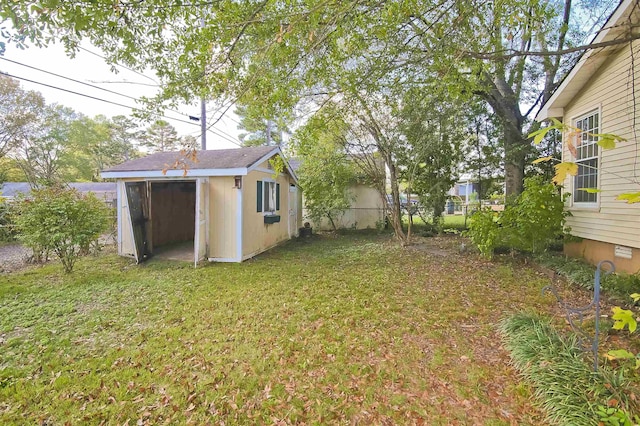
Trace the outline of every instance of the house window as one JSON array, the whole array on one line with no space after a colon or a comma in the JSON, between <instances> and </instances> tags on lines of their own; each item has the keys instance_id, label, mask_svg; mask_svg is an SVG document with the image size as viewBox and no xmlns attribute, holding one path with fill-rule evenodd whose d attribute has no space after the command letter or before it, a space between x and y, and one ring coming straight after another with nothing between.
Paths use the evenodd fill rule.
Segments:
<instances>
[{"instance_id":1,"label":"house window","mask_svg":"<svg viewBox=\"0 0 640 426\"><path fill-rule=\"evenodd\" d=\"M596 189L598 185L598 156L599 152L597 142L598 138L594 134L599 134L599 113L596 111L579 118L575 122L575 126L581 130L576 139L576 162L578 165L578 174L574 177L573 194L573 199L574 203L596 203L598 199L598 194L580 190L590 188Z\"/></svg>"},{"instance_id":2,"label":"house window","mask_svg":"<svg viewBox=\"0 0 640 426\"><path fill-rule=\"evenodd\" d=\"M280 210L280 184L270 181L257 181L257 192L258 196L257 201L257 212L273 213Z\"/></svg>"},{"instance_id":3,"label":"house window","mask_svg":"<svg viewBox=\"0 0 640 426\"><path fill-rule=\"evenodd\" d=\"M275 201L276 199L276 182L264 182L263 188L264 192L264 212L274 212L276 209Z\"/></svg>"}]
</instances>

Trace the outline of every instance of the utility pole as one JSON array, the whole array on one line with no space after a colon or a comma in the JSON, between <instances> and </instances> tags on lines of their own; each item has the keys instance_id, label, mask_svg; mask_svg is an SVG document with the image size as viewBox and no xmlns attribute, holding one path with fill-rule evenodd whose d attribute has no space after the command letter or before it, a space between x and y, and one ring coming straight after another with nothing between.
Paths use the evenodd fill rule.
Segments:
<instances>
[{"instance_id":1,"label":"utility pole","mask_svg":"<svg viewBox=\"0 0 640 426\"><path fill-rule=\"evenodd\" d=\"M200 118L201 128L201 150L206 150L206 134L207 130L206 117L206 101L203 96L201 99L201 114ZM201 28L205 28L205 23L204 12L201 21ZM203 70L203 73L207 71Z\"/></svg>"},{"instance_id":2,"label":"utility pole","mask_svg":"<svg viewBox=\"0 0 640 426\"><path fill-rule=\"evenodd\" d=\"M207 130L206 119L206 101L203 97L201 100L201 115L200 119L201 125L201 150L206 150L206 134Z\"/></svg>"},{"instance_id":3,"label":"utility pole","mask_svg":"<svg viewBox=\"0 0 640 426\"><path fill-rule=\"evenodd\" d=\"M271 120L267 120L266 135L266 144L267 146L271 145Z\"/></svg>"}]
</instances>

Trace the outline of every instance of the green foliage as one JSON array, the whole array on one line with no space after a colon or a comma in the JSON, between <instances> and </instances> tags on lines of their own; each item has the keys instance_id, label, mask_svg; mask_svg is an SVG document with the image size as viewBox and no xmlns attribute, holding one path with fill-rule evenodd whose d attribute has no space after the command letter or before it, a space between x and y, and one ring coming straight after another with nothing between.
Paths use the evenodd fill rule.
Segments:
<instances>
[{"instance_id":1,"label":"green foliage","mask_svg":"<svg viewBox=\"0 0 640 426\"><path fill-rule=\"evenodd\" d=\"M267 118L268 111L265 111L264 105L253 105L242 105L236 108L235 113L240 118L240 122L237 127L245 132L240 133L238 137L244 146L277 145L283 145L283 133L289 133L289 129L283 120L275 120L273 117Z\"/></svg>"},{"instance_id":2,"label":"green foliage","mask_svg":"<svg viewBox=\"0 0 640 426\"><path fill-rule=\"evenodd\" d=\"M570 213L565 210L563 198L558 192L554 185L544 182L541 177L533 177L525 180L525 190L510 204L500 213L495 213L488 210L475 213L471 218L468 235L484 256L491 257L497 247L502 246L515 250L537 254L545 251L552 245L568 234L568 229L565 228L565 219Z\"/></svg>"},{"instance_id":3,"label":"green foliage","mask_svg":"<svg viewBox=\"0 0 640 426\"><path fill-rule=\"evenodd\" d=\"M61 261L65 272L70 273L79 255L88 251L89 245L108 229L109 212L105 204L92 194L83 196L75 190L56 187L51 187L32 191L32 198L20 200L16 217L16 223L19 239L36 252L41 251L52 251Z\"/></svg>"},{"instance_id":4,"label":"green foliage","mask_svg":"<svg viewBox=\"0 0 640 426\"><path fill-rule=\"evenodd\" d=\"M16 232L14 224L13 213L13 209L11 204L4 198L0 196L0 242L10 242L15 240L16 236Z\"/></svg>"},{"instance_id":5,"label":"green foliage","mask_svg":"<svg viewBox=\"0 0 640 426\"><path fill-rule=\"evenodd\" d=\"M500 328L503 338L515 366L525 379L535 387L534 394L538 402L546 411L548 421L553 424L593 425L602 418L601 407L606 406L614 399L623 396L626 385L619 380L619 375L605 370L595 375L584 358L584 353L574 336L563 337L554 329L549 320L529 313L520 313L501 321ZM623 413L629 412L630 402L625 400L615 399L616 404L620 404L619 410Z\"/></svg>"},{"instance_id":6,"label":"green foliage","mask_svg":"<svg viewBox=\"0 0 640 426\"><path fill-rule=\"evenodd\" d=\"M526 179L523 193L519 195L513 204L508 204L500 216L499 221L502 227L506 245L517 250L534 253L539 253L544 251L552 244L567 235L568 231L565 227L565 218L571 214L564 209L564 200L567 195L561 196L555 186L550 183L545 183L540 176Z\"/></svg>"},{"instance_id":7,"label":"green foliage","mask_svg":"<svg viewBox=\"0 0 640 426\"><path fill-rule=\"evenodd\" d=\"M588 290L593 290L594 282L595 267L580 259L566 258L568 257L548 254L543 254L536 257L537 262L555 271L567 279L572 283ZM636 274L631 274L618 273L602 276L601 281L601 288L608 294L621 301L628 301L629 294L640 291L640 275Z\"/></svg>"},{"instance_id":8,"label":"green foliage","mask_svg":"<svg viewBox=\"0 0 640 426\"><path fill-rule=\"evenodd\" d=\"M637 323L635 319L633 311L623 309L619 307L612 308L613 312L612 320L614 320L613 329L622 330L626 327L628 327L629 332L632 333L636 331L637 327Z\"/></svg>"},{"instance_id":9,"label":"green foliage","mask_svg":"<svg viewBox=\"0 0 640 426\"><path fill-rule=\"evenodd\" d=\"M17 80L12 79L11 77L0 74L0 160L13 149L20 145L24 139L28 134L30 127L36 122L43 111L44 105L44 99L41 94L33 91L26 91L21 88Z\"/></svg>"},{"instance_id":10,"label":"green foliage","mask_svg":"<svg viewBox=\"0 0 640 426\"><path fill-rule=\"evenodd\" d=\"M147 148L151 153L158 152L177 151L180 147L180 141L177 132L173 126L164 120L156 120L146 131L145 135L141 137L142 140L141 145Z\"/></svg>"},{"instance_id":11,"label":"green foliage","mask_svg":"<svg viewBox=\"0 0 640 426\"><path fill-rule=\"evenodd\" d=\"M350 207L353 197L349 191L349 186L357 181L353 166L339 143L340 131L336 125L329 125L323 120L315 117L304 127L297 132L294 142L300 164L298 175L309 217L317 223L324 219L328 220L334 229L337 229L336 219Z\"/></svg>"},{"instance_id":12,"label":"green foliage","mask_svg":"<svg viewBox=\"0 0 640 426\"><path fill-rule=\"evenodd\" d=\"M599 404L597 411L599 418L599 425L618 426L632 426L640 424L640 418L636 415L631 415L624 410L617 407L607 407Z\"/></svg>"},{"instance_id":13,"label":"green foliage","mask_svg":"<svg viewBox=\"0 0 640 426\"><path fill-rule=\"evenodd\" d=\"M492 257L496 248L502 243L501 235L502 231L497 221L498 217L498 213L488 209L484 209L476 212L471 216L468 231L464 234L469 237L474 245L478 247L482 255L488 258Z\"/></svg>"}]
</instances>

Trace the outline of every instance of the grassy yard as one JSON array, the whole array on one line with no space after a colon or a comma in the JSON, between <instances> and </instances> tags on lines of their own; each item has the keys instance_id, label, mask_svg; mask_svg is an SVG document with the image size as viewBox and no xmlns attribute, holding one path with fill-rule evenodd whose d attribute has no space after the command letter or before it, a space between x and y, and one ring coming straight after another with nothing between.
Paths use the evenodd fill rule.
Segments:
<instances>
[{"instance_id":1,"label":"grassy yard","mask_svg":"<svg viewBox=\"0 0 640 426\"><path fill-rule=\"evenodd\" d=\"M511 312L525 308L546 311L554 305L550 297L542 297L539 290L549 281L530 269L489 263L470 255L458 255L456 238L427 238L403 250L382 235L355 234L342 236L326 236L289 244L242 264L210 264L195 271L190 265L153 260L140 267L112 254L81 260L72 276L63 275L58 264L0 276L0 424L178 424L430 424L470 424L503 425L542 424L542 415L529 403L529 389L520 384L497 334L496 323Z\"/></svg>"}]
</instances>

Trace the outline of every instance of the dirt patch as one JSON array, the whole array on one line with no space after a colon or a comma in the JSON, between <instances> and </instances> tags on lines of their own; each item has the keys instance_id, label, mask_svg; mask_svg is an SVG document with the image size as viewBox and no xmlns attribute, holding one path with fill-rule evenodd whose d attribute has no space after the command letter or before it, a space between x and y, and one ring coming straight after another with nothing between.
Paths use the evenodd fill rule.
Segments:
<instances>
[{"instance_id":1,"label":"dirt patch","mask_svg":"<svg viewBox=\"0 0 640 426\"><path fill-rule=\"evenodd\" d=\"M28 264L28 260L31 254L31 250L18 243L9 244L0 246L0 273L8 273L22 268Z\"/></svg>"}]
</instances>

